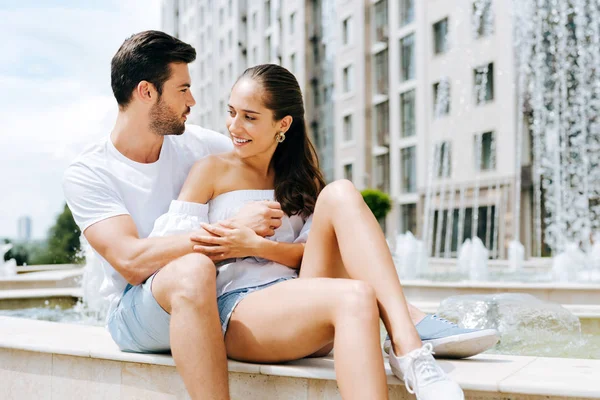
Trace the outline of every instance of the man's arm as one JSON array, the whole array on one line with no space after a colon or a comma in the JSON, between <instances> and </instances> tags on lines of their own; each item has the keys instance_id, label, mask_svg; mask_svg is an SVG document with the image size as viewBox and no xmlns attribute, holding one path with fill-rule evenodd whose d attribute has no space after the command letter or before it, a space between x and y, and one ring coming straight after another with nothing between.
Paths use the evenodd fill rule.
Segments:
<instances>
[{"instance_id":1,"label":"man's arm","mask_svg":"<svg viewBox=\"0 0 600 400\"><path fill-rule=\"evenodd\" d=\"M93 248L103 257L132 285L137 285L142 283L155 272L170 262L182 256L193 252L194 243L190 238L192 234L208 235L202 230L178 235L140 239L133 219L128 215L121 215L103 220L88 227L84 232L85 237Z\"/></svg>"}]
</instances>

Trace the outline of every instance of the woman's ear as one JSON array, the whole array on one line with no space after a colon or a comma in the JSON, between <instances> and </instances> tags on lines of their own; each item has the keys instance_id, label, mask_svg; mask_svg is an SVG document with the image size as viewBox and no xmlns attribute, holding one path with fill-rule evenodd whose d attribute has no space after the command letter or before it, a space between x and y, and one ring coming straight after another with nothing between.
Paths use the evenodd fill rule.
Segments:
<instances>
[{"instance_id":1,"label":"woman's ear","mask_svg":"<svg viewBox=\"0 0 600 400\"><path fill-rule=\"evenodd\" d=\"M292 117L288 115L289 116L285 116L280 122L279 130L285 134L290 128L293 122L293 118Z\"/></svg>"}]
</instances>

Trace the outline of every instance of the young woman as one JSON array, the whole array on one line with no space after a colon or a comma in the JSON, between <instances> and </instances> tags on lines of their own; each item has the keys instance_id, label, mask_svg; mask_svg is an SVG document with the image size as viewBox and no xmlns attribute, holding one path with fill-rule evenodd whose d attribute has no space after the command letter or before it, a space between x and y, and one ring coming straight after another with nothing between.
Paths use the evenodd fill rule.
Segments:
<instances>
[{"instance_id":1,"label":"young woman","mask_svg":"<svg viewBox=\"0 0 600 400\"><path fill-rule=\"evenodd\" d=\"M389 362L395 375L404 381L408 390L422 400L463 399L462 389L442 371L433 358L430 344L423 346L412 322L384 235L360 194L349 181L337 181L326 186L319 170L314 149L306 133L302 93L295 78L288 70L276 65L261 65L247 69L233 87L230 97L227 124L234 146L233 152L208 157L198 161L190 173L178 200L173 202L169 212L157 219L153 236L190 228L203 221L213 223L202 227L216 236L206 239L207 249L218 266L217 289L219 311L228 356L233 359L251 362L274 363L327 354L334 347L335 371L343 399L388 399L388 391L380 342L379 321L381 317L392 340ZM262 238L250 229L226 222L247 202L276 199L285 214L282 224L271 238ZM220 235L223 229L232 230L247 246L245 253L254 257L236 258Z\"/></svg>"}]
</instances>

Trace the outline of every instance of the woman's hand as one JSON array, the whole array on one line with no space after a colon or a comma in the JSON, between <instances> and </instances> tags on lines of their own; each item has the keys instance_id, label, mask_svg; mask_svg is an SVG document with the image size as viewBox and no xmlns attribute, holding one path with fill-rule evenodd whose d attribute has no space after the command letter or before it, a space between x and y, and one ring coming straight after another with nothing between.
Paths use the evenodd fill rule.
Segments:
<instances>
[{"instance_id":1,"label":"woman's hand","mask_svg":"<svg viewBox=\"0 0 600 400\"><path fill-rule=\"evenodd\" d=\"M194 236L190 239L199 244L194 245L194 251L207 255L214 261L219 261L232 258L238 258L251 256L255 256L260 243L263 238L250 228L231 221L222 221L215 224L201 224L202 229L214 236Z\"/></svg>"}]
</instances>

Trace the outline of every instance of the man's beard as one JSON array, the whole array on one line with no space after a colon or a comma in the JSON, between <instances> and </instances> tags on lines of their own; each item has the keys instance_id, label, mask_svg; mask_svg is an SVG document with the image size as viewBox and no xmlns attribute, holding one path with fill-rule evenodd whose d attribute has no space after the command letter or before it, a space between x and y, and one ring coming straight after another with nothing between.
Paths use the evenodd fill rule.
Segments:
<instances>
[{"instance_id":1,"label":"man's beard","mask_svg":"<svg viewBox=\"0 0 600 400\"><path fill-rule=\"evenodd\" d=\"M156 134L161 136L172 135L180 135L184 133L185 129L185 122L181 121L178 115L177 115L159 97L157 103L150 109L150 129Z\"/></svg>"}]
</instances>

